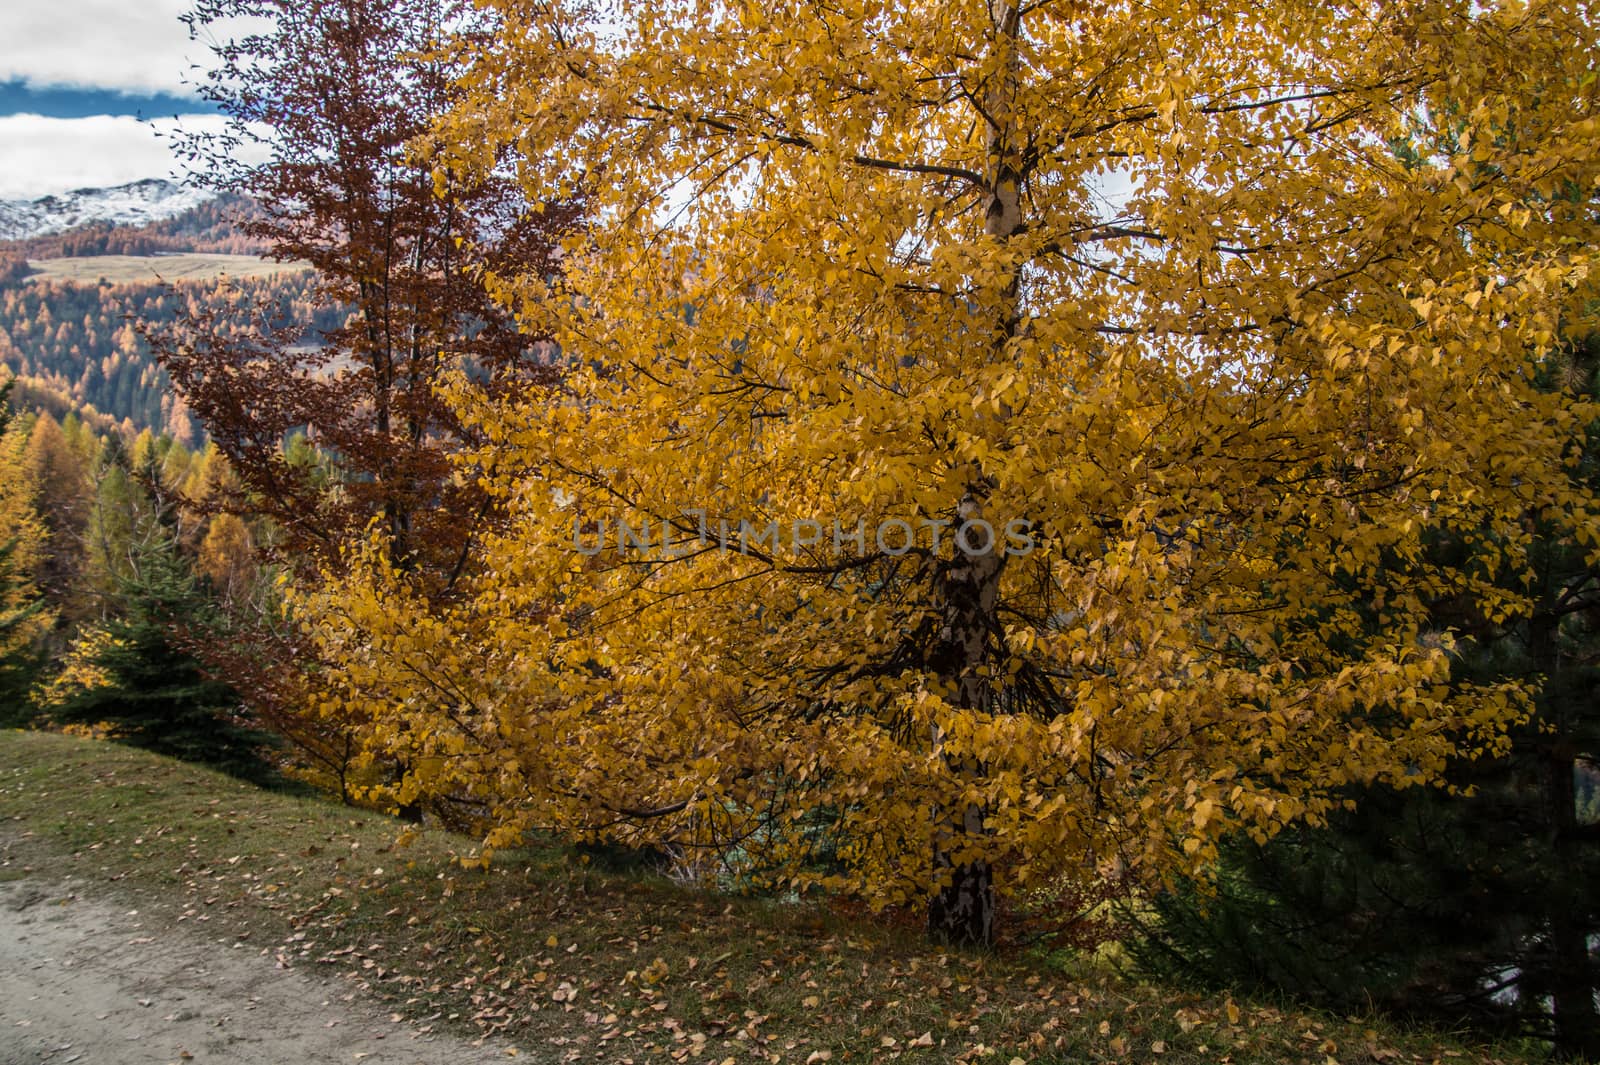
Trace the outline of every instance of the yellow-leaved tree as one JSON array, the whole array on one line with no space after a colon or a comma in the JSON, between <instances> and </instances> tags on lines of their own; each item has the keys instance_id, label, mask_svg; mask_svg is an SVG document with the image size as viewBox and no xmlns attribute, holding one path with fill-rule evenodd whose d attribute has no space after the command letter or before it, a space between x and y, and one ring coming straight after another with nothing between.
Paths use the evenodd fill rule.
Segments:
<instances>
[{"instance_id":1,"label":"yellow-leaved tree","mask_svg":"<svg viewBox=\"0 0 1600 1065\"><path fill-rule=\"evenodd\" d=\"M436 792L478 805L498 846L537 826L709 850L756 876L854 890L879 903L926 901L933 934L965 944L992 938L996 892L1077 877L1148 881L1205 865L1220 834L1321 816L1351 782L1427 783L1454 753L1494 747L1523 694L1452 679L1452 636L1433 619L1445 599L1505 617L1524 604L1496 575L1521 566L1530 514L1559 514L1594 548L1597 502L1564 470L1593 411L1535 380L1594 295L1593 206L1600 161L1594 10L1589 2L1156 0L1152 3L695 0L591 10L496 0L505 22L477 51L462 104L436 128L441 163L459 171L517 164L531 202L590 196L594 222L568 243L564 274L496 277L497 294L561 340L569 369L562 387L489 403L463 379L455 401L490 443L461 461L509 506L455 600L427 608L379 541L301 607L371 729L366 741L412 766L394 801Z\"/></svg>"},{"instance_id":2,"label":"yellow-leaved tree","mask_svg":"<svg viewBox=\"0 0 1600 1065\"><path fill-rule=\"evenodd\" d=\"M35 578L42 563L48 532L35 507L38 484L26 460L31 423L17 419L9 404L10 381L0 385L0 702L0 722L11 723L25 719L25 708L18 706L28 681L27 659L51 627L55 618L46 611Z\"/></svg>"}]
</instances>

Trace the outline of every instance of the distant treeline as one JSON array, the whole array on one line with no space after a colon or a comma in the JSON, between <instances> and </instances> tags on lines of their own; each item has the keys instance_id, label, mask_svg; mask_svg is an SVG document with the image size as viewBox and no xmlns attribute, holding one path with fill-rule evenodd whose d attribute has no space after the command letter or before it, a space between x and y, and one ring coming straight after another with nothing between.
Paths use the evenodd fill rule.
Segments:
<instances>
[{"instance_id":1,"label":"distant treeline","mask_svg":"<svg viewBox=\"0 0 1600 1065\"><path fill-rule=\"evenodd\" d=\"M19 400L36 397L44 410L80 409L92 420L101 415L125 430L151 429L192 445L200 434L134 323L160 328L197 317L204 309L214 312L225 335L244 337L262 330L290 327L311 342L342 323L347 312L321 302L315 274L299 273L251 279L83 284L58 281L36 281L0 288L0 362L19 378Z\"/></svg>"}]
</instances>

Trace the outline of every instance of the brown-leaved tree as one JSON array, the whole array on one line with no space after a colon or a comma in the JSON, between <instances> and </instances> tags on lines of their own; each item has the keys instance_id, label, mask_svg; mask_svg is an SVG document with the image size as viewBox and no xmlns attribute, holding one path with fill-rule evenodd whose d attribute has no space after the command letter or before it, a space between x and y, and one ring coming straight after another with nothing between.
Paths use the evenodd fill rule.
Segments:
<instances>
[{"instance_id":1,"label":"brown-leaved tree","mask_svg":"<svg viewBox=\"0 0 1600 1065\"><path fill-rule=\"evenodd\" d=\"M525 333L486 297L478 278L485 268L554 269L554 238L574 215L570 207L530 204L515 183L494 172L462 177L432 167L416 141L455 99L453 62L431 52L443 33L475 35L489 30L486 18L455 0L198 0L185 22L218 58L198 89L232 120L229 134L192 136L181 145L195 171L218 192L243 194L260 206L238 224L280 260L303 260L316 268L326 299L350 309L345 325L317 336L282 327L272 307L258 307L260 328L244 338L211 328L222 310L206 311L152 340L174 384L238 475L243 489L224 505L273 520L282 534L275 558L305 577L340 564L342 547L376 520L426 597L448 595L493 507L476 484L454 475L448 457L466 435L459 420L434 392L445 373L461 369L496 390L551 383L550 346ZM230 652L229 670L281 728L344 782L348 750L340 720L307 721L305 707L317 702L290 663L311 659L289 629L258 617L255 637ZM314 444L311 450L287 445L301 431Z\"/></svg>"}]
</instances>

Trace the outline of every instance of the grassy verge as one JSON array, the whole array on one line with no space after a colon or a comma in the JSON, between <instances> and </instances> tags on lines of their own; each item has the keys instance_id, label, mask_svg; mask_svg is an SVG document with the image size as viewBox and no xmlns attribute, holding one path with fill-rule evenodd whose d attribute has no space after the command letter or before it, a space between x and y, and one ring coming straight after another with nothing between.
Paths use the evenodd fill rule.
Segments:
<instances>
[{"instance_id":1,"label":"grassy verge","mask_svg":"<svg viewBox=\"0 0 1600 1065\"><path fill-rule=\"evenodd\" d=\"M500 855L489 870L465 869L451 859L471 843L436 833L396 850L396 823L322 801L264 793L216 774L107 743L46 734L0 731L0 879L98 881L96 890L130 894L177 924L203 925L209 934L255 945L287 964L333 967L419 1023L494 1033L538 1060L628 1062L1026 1062L1314 1063L1532 1060L1366 1019L1333 1018L1137 985L1083 964L1075 974L1054 959L1025 954L976 956L930 951L913 933L808 904L786 905L699 892L650 875L602 870L575 851L553 846Z\"/></svg>"}]
</instances>

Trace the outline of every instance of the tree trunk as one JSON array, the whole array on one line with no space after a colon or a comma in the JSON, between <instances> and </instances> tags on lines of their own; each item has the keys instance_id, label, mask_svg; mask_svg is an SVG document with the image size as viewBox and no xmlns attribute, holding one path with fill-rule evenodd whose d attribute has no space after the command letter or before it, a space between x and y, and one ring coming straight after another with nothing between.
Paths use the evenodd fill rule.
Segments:
<instances>
[{"instance_id":1,"label":"tree trunk","mask_svg":"<svg viewBox=\"0 0 1600 1065\"><path fill-rule=\"evenodd\" d=\"M1545 786L1557 865L1575 897L1563 901L1558 894L1547 916L1551 995L1556 1053L1565 1058L1600 1062L1600 1014L1595 1003L1595 969L1590 957L1588 928L1577 909L1585 890L1593 887L1582 882L1579 861L1573 851L1579 846L1574 779L1574 759L1566 735L1558 731L1546 760Z\"/></svg>"},{"instance_id":2,"label":"tree trunk","mask_svg":"<svg viewBox=\"0 0 1600 1065\"><path fill-rule=\"evenodd\" d=\"M945 855L936 849L935 860L942 865L939 871L949 870L950 882L931 897L928 910L928 933L931 939L945 945L967 948L989 946L994 942L996 900L992 866L986 860L953 867ZM974 805L965 812L963 829L973 834L982 833L982 810Z\"/></svg>"},{"instance_id":3,"label":"tree trunk","mask_svg":"<svg viewBox=\"0 0 1600 1065\"><path fill-rule=\"evenodd\" d=\"M940 610L940 629L930 659L931 670L954 705L977 716L993 713L995 700L991 647L1000 630L997 614L1003 557L992 525L986 551L964 552L959 534L949 562L935 562L934 599ZM985 811L977 805L942 810L934 832L933 867L937 885L928 907L928 932L936 941L959 946L987 946L993 942L996 909L994 875L990 862L963 857L985 833ZM1020 72L1021 7L1005 0L993 6L993 48L999 73L986 91L982 117L987 126L988 190L984 234L1002 245L1024 232L1022 188L1024 178L1014 106ZM998 363L1013 357L1011 346L1019 331L1021 316L1021 274L1012 266L995 292L994 341L988 357ZM983 501L995 485L982 468L975 463L957 514L960 522L983 520ZM985 768L968 754L946 760L958 781L980 779ZM937 751L943 742L936 730L933 740ZM994 416L1003 421L1010 413L1001 411Z\"/></svg>"},{"instance_id":4,"label":"tree trunk","mask_svg":"<svg viewBox=\"0 0 1600 1065\"><path fill-rule=\"evenodd\" d=\"M1600 1015L1596 1012L1594 968L1590 958L1587 929L1564 911L1550 914L1549 931L1551 939L1551 979L1555 1050L1560 1057L1573 1060L1600 1062Z\"/></svg>"},{"instance_id":5,"label":"tree trunk","mask_svg":"<svg viewBox=\"0 0 1600 1065\"><path fill-rule=\"evenodd\" d=\"M1552 733L1545 741L1543 781L1545 813L1553 860L1563 884L1571 885L1574 897L1545 896L1552 904L1544 915L1549 944L1547 957L1555 1049L1559 1057L1600 1062L1600 1014L1595 1003L1595 969L1590 957L1588 927L1577 909L1588 885L1583 884L1576 847L1581 847L1574 780L1575 763L1570 712L1559 695L1549 691L1561 665L1558 641L1559 617L1548 613L1536 616L1530 624L1529 647L1536 668L1544 675L1547 692L1545 702Z\"/></svg>"},{"instance_id":6,"label":"tree trunk","mask_svg":"<svg viewBox=\"0 0 1600 1065\"><path fill-rule=\"evenodd\" d=\"M993 711L993 683L989 671L991 642L998 627L996 615L1002 558L991 537L987 550L970 556L957 547L953 560L939 564L935 572L936 594L941 609L940 628L928 664L955 706L978 716ZM935 826L933 870L940 882L929 902L928 933L936 941L957 946L988 946L994 938L995 897L993 872L987 861L964 860L963 856L985 832L985 810L975 805L939 810L940 823ZM959 781L980 777L984 767L967 755L946 756L947 763ZM978 503L969 496L958 509L962 520L976 520L982 516ZM943 738L936 728L933 739L936 751L942 748Z\"/></svg>"}]
</instances>

